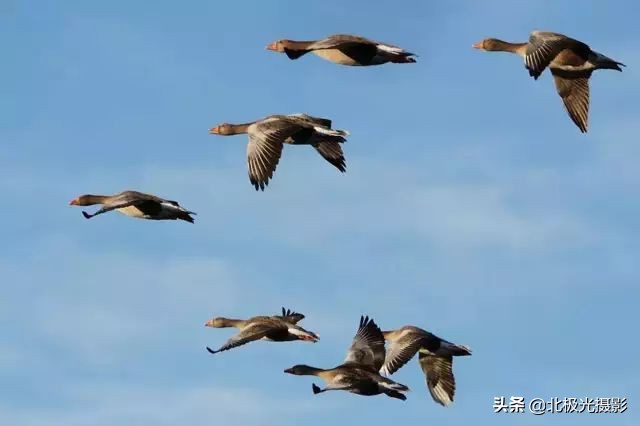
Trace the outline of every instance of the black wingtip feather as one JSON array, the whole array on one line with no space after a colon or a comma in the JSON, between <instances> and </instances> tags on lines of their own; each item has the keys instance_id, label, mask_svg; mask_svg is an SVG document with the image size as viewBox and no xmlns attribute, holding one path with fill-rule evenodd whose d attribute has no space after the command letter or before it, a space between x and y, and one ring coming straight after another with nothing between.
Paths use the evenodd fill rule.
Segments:
<instances>
[{"instance_id":1,"label":"black wingtip feather","mask_svg":"<svg viewBox=\"0 0 640 426\"><path fill-rule=\"evenodd\" d=\"M345 173L346 171L346 162L342 159L328 159L326 160L340 171L340 172Z\"/></svg>"},{"instance_id":2,"label":"black wingtip feather","mask_svg":"<svg viewBox=\"0 0 640 426\"><path fill-rule=\"evenodd\" d=\"M87 219L89 219L93 216L89 214L84 211L82 211L83 216Z\"/></svg>"},{"instance_id":3,"label":"black wingtip feather","mask_svg":"<svg viewBox=\"0 0 640 426\"><path fill-rule=\"evenodd\" d=\"M374 320L366 315L362 315L360 321L360 327L366 327L370 324L372 324L375 328L376 326Z\"/></svg>"},{"instance_id":4,"label":"black wingtip feather","mask_svg":"<svg viewBox=\"0 0 640 426\"><path fill-rule=\"evenodd\" d=\"M314 394L316 394L321 393L321 389L315 384L312 384L312 389Z\"/></svg>"},{"instance_id":5,"label":"black wingtip feather","mask_svg":"<svg viewBox=\"0 0 640 426\"><path fill-rule=\"evenodd\" d=\"M526 64L525 67L528 71L529 75L535 79L533 80L537 80L540 77L541 73L542 72L538 72L531 68L529 68Z\"/></svg>"},{"instance_id":6,"label":"black wingtip feather","mask_svg":"<svg viewBox=\"0 0 640 426\"><path fill-rule=\"evenodd\" d=\"M251 182L254 187L256 191L264 191L266 186L268 186L268 182L259 182L255 180L251 179Z\"/></svg>"},{"instance_id":7,"label":"black wingtip feather","mask_svg":"<svg viewBox=\"0 0 640 426\"><path fill-rule=\"evenodd\" d=\"M209 353L214 354L215 354L219 351L212 350L210 347L206 347L206 349Z\"/></svg>"}]
</instances>

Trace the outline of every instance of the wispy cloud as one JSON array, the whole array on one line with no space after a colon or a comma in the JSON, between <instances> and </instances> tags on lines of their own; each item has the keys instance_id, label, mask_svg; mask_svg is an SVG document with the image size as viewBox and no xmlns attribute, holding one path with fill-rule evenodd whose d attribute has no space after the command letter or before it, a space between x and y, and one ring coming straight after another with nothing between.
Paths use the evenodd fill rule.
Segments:
<instances>
[{"instance_id":1,"label":"wispy cloud","mask_svg":"<svg viewBox=\"0 0 640 426\"><path fill-rule=\"evenodd\" d=\"M376 238L390 237L428 240L430 244L443 248L453 248L501 246L523 249L542 249L548 245L584 244L594 237L584 217L566 209L542 209L528 203L523 203L521 193L527 189L508 182L462 183L444 183L429 181L415 169L399 171L397 167L374 162L350 176L348 181L330 177L326 180L300 181L299 177L306 175L305 168L289 163L286 171L277 176L268 196L253 193L241 174L203 169L178 170L153 168L154 184L180 193L180 187L188 187L199 196L192 203L199 203L203 214L217 218L213 223L206 219L199 225L224 232L224 218L245 223L249 230L263 225L260 230L273 239L306 246L312 240L316 244L355 234ZM227 188L211 185L211 182L229 181L237 180ZM227 201L231 190L235 191L233 206ZM370 196L371 182L375 182L376 197ZM177 183L171 176L181 176ZM340 203L340 210L336 211L335 204ZM244 166L238 158L238 167Z\"/></svg>"}]
</instances>

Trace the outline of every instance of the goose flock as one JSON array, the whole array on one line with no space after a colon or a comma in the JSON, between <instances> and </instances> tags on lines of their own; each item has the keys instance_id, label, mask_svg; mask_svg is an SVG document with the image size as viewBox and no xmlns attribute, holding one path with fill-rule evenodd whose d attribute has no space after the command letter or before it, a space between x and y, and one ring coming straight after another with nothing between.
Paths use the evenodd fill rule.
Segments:
<instances>
[{"instance_id":1,"label":"goose flock","mask_svg":"<svg viewBox=\"0 0 640 426\"><path fill-rule=\"evenodd\" d=\"M283 371L288 374L314 376L326 383L324 388L312 384L313 393L317 394L332 390L342 390L361 395L385 395L405 401L408 387L388 378L418 354L418 360L433 400L446 407L454 401L456 384L452 369L453 357L472 355L469 347L452 343L418 327L408 326L383 332L371 317L362 316L355 336L342 363L335 367L327 369L298 364ZM553 76L557 91L570 118L582 133L587 133L589 108L589 80L594 70L607 69L622 71L623 64L591 49L587 44L558 33L535 31L530 34L528 43L513 43L494 38L487 38L474 44L474 48L491 52L509 52L521 56L530 76L536 79L548 68ZM342 146L349 134L347 130L334 129L331 119L300 113L286 115L275 114L247 123L221 123L210 129L209 134L224 136L248 134L247 165L250 184L257 190L264 191L272 179L281 157L284 145L309 145L340 172L346 172L346 162ZM309 52L335 64L349 66L369 66L387 64L416 63L416 55L400 47L354 35L336 34L319 40L303 41L281 39L266 45L268 50L285 54L290 60L297 60ZM283 308L280 315L257 316L244 320L218 317L208 320L204 325L214 328L235 328L240 331L217 349L206 348L212 355L258 340L281 342L295 341L318 342L319 335L300 326L305 315ZM193 212L182 207L178 202L136 191L126 191L113 195L82 195L72 200L70 205L81 206L102 205L95 213L81 212L86 219L114 210L135 218L155 220L181 220L194 224Z\"/></svg>"},{"instance_id":2,"label":"goose flock","mask_svg":"<svg viewBox=\"0 0 640 426\"><path fill-rule=\"evenodd\" d=\"M311 385L314 395L331 390L342 390L361 395L373 395L384 394L390 397L405 400L405 393L409 388L388 378L407 363L418 353L420 366L426 378L427 386L433 399L440 404L446 406L453 402L455 391L455 380L452 370L452 357L471 355L471 348L451 343L415 326L405 326L396 330L382 331L372 318L362 316L356 333L343 363L333 368L323 369L300 364L284 370L287 374L315 376L326 382L325 388L320 388L315 384ZM320 339L318 334L302 328L297 324L306 316L283 307L281 315L265 316L257 316L245 320L216 317L207 321L204 326L216 328L236 328L241 330L228 340L218 349L206 348L209 353L214 354L241 346L253 341L260 340L283 342L296 340L316 342ZM389 349L385 350L385 341L390 343Z\"/></svg>"}]
</instances>

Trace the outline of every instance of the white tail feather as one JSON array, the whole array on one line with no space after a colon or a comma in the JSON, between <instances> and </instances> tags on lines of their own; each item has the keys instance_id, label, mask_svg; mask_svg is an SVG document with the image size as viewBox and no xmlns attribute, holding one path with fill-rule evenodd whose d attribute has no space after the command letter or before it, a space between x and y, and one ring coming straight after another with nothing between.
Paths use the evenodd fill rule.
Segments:
<instances>
[{"instance_id":1,"label":"white tail feather","mask_svg":"<svg viewBox=\"0 0 640 426\"><path fill-rule=\"evenodd\" d=\"M172 204L167 202L164 202L160 203L162 207L163 208L170 211L175 211L188 212L187 210L182 207L181 206Z\"/></svg>"},{"instance_id":2,"label":"white tail feather","mask_svg":"<svg viewBox=\"0 0 640 426\"><path fill-rule=\"evenodd\" d=\"M318 133L333 136L348 136L349 132L344 130L330 129L325 128L317 126L314 126L315 131Z\"/></svg>"},{"instance_id":3,"label":"white tail feather","mask_svg":"<svg viewBox=\"0 0 640 426\"><path fill-rule=\"evenodd\" d=\"M397 47L382 44L378 44L377 47L378 49L391 53L404 53L405 51L404 49Z\"/></svg>"},{"instance_id":4,"label":"white tail feather","mask_svg":"<svg viewBox=\"0 0 640 426\"><path fill-rule=\"evenodd\" d=\"M396 382L394 382L391 380L382 380L377 383L380 387L404 392L409 390L410 389L406 386Z\"/></svg>"}]
</instances>

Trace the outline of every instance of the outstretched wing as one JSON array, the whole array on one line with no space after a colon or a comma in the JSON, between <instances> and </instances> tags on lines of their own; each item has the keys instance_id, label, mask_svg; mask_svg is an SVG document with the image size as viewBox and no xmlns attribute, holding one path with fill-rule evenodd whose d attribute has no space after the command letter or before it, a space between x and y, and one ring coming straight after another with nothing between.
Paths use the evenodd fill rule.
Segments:
<instances>
[{"instance_id":1,"label":"outstretched wing","mask_svg":"<svg viewBox=\"0 0 640 426\"><path fill-rule=\"evenodd\" d=\"M373 368L376 372L382 367L385 358L384 337L380 329L373 320L366 316L361 316L359 327L357 332L347 353L345 363L354 364L361 366Z\"/></svg>"},{"instance_id":2,"label":"outstretched wing","mask_svg":"<svg viewBox=\"0 0 640 426\"><path fill-rule=\"evenodd\" d=\"M240 332L231 338L217 350L213 350L207 347L208 351L213 354L224 351L249 343L249 342L261 339L271 332L280 328L287 328L283 326L279 326L274 323L260 322L256 323L250 324Z\"/></svg>"},{"instance_id":3,"label":"outstretched wing","mask_svg":"<svg viewBox=\"0 0 640 426\"><path fill-rule=\"evenodd\" d=\"M406 338L402 338L392 343L387 351L384 364L380 371L385 375L389 375L393 374L407 363L417 353L421 346L421 337L414 334L408 334Z\"/></svg>"},{"instance_id":4,"label":"outstretched wing","mask_svg":"<svg viewBox=\"0 0 640 426\"><path fill-rule=\"evenodd\" d=\"M339 170L344 173L346 170L346 161L341 147L339 142L334 141L321 141L313 144L313 146L322 157L327 161L334 166Z\"/></svg>"},{"instance_id":5,"label":"outstretched wing","mask_svg":"<svg viewBox=\"0 0 640 426\"><path fill-rule=\"evenodd\" d=\"M161 204L155 201L146 199L129 199L131 200L118 201L105 205L95 213L91 214L82 211L83 216L88 219L97 215L105 213L110 211L133 206L139 209L144 215L155 215L159 213L162 208Z\"/></svg>"},{"instance_id":6,"label":"outstretched wing","mask_svg":"<svg viewBox=\"0 0 640 426\"><path fill-rule=\"evenodd\" d=\"M526 68L529 70L530 75L537 79L545 69L556 57L561 52L565 49L570 49L577 54L587 56L590 49L587 45L579 41L558 33L549 32L534 31L530 35L524 58Z\"/></svg>"},{"instance_id":7,"label":"outstretched wing","mask_svg":"<svg viewBox=\"0 0 640 426\"><path fill-rule=\"evenodd\" d=\"M283 307L282 308L282 313L281 318L282 318L286 321L293 324L297 324L300 321L306 317L302 314Z\"/></svg>"},{"instance_id":8,"label":"outstretched wing","mask_svg":"<svg viewBox=\"0 0 640 426\"><path fill-rule=\"evenodd\" d=\"M250 127L248 132L249 136L249 142L247 146L247 161L250 180L256 189L263 190L267 186L275 171L280 158L283 147L283 143L290 137L303 137L308 133L309 136L313 131L313 125L287 119L284 115L277 117L270 117L255 124L255 127Z\"/></svg>"},{"instance_id":9,"label":"outstretched wing","mask_svg":"<svg viewBox=\"0 0 640 426\"><path fill-rule=\"evenodd\" d=\"M423 353L419 353L419 363L425 375L428 388L430 393L434 400L445 407L453 402L455 391L455 379L452 370L452 356L442 356L428 355Z\"/></svg>"},{"instance_id":10,"label":"outstretched wing","mask_svg":"<svg viewBox=\"0 0 640 426\"><path fill-rule=\"evenodd\" d=\"M552 69L551 71L553 75L557 91L562 99L567 112L572 120L584 134L587 132L588 125L589 103L589 74L587 72L578 74L570 73L565 73L560 70Z\"/></svg>"}]
</instances>

